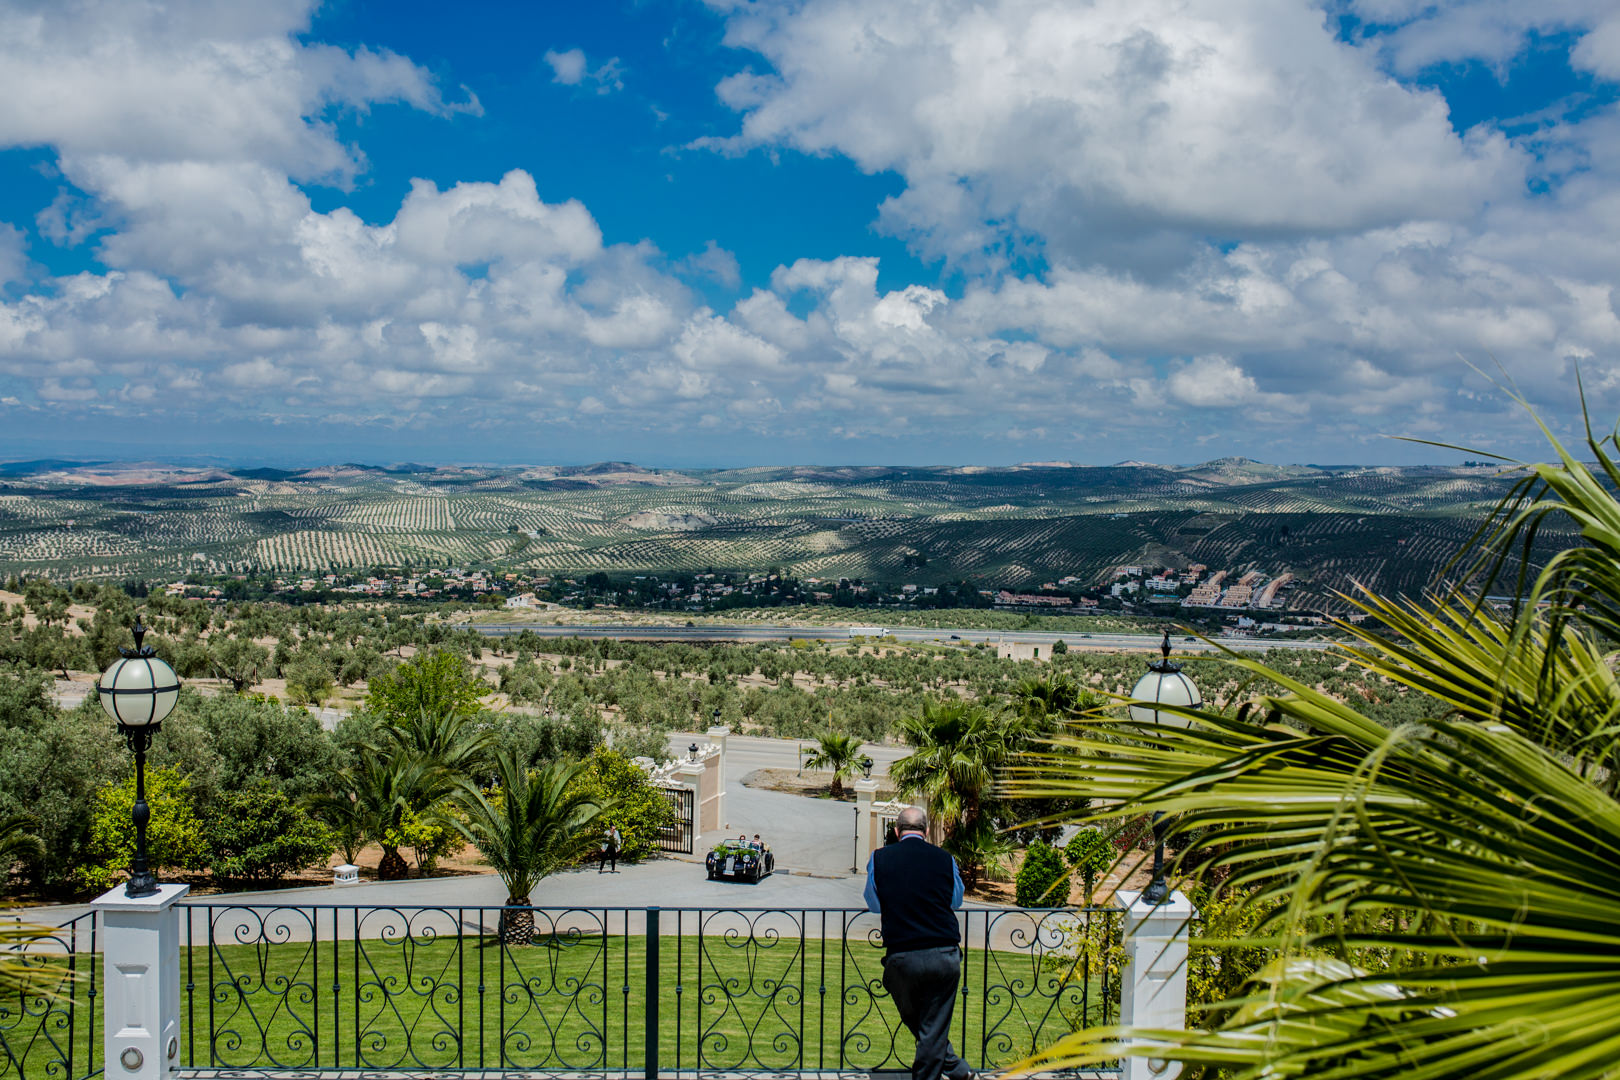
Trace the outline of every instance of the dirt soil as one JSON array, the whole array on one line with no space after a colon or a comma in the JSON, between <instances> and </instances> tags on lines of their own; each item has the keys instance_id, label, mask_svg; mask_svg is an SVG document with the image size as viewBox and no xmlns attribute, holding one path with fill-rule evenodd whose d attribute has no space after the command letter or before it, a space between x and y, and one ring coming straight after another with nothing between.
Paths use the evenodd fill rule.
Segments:
<instances>
[{"instance_id":1,"label":"dirt soil","mask_svg":"<svg viewBox=\"0 0 1620 1080\"><path fill-rule=\"evenodd\" d=\"M741 782L744 786L821 799L830 799L831 772L822 771L805 771L801 774L798 770L766 768L754 770L743 777ZM838 801L854 803L853 781L845 779L842 795L838 797ZM895 792L880 788L875 794L879 801L894 799Z\"/></svg>"}]
</instances>

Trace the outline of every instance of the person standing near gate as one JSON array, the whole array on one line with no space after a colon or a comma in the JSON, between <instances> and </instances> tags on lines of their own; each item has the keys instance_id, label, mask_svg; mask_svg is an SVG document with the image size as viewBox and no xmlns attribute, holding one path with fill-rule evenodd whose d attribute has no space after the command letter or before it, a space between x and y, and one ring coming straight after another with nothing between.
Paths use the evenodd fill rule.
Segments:
<instances>
[{"instance_id":1,"label":"person standing near gate","mask_svg":"<svg viewBox=\"0 0 1620 1080\"><path fill-rule=\"evenodd\" d=\"M621 842L621 834L615 825L610 825L601 845L601 855L599 865L599 874L605 870L616 873L616 861Z\"/></svg>"},{"instance_id":2,"label":"person standing near gate","mask_svg":"<svg viewBox=\"0 0 1620 1080\"><path fill-rule=\"evenodd\" d=\"M865 893L868 909L880 914L885 951L882 981L895 1003L901 1019L916 1040L916 1054L911 1070L912 1080L974 1080L974 1073L953 1049L948 1037L960 976L960 932L954 911L963 903L963 884L955 858L926 840L927 816L920 808L908 807L896 819L897 841L870 854Z\"/></svg>"}]
</instances>

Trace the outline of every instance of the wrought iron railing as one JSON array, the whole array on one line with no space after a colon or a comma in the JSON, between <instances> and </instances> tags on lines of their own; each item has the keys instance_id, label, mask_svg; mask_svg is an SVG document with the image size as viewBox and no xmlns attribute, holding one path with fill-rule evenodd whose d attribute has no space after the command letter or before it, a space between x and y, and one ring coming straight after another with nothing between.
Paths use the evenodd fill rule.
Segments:
<instances>
[{"instance_id":1,"label":"wrought iron railing","mask_svg":"<svg viewBox=\"0 0 1620 1080\"><path fill-rule=\"evenodd\" d=\"M909 1069L913 1045L881 983L883 946L876 916L854 910L280 906L195 902L181 905L183 1068L205 1070L513 1070L541 1074L611 1072L616 1074L842 1072ZM961 913L965 961L951 1036L964 1059L978 1071L1011 1064L1075 1028L1118 1020L1120 911L1095 909L974 909Z\"/></svg>"},{"instance_id":2,"label":"wrought iron railing","mask_svg":"<svg viewBox=\"0 0 1620 1080\"><path fill-rule=\"evenodd\" d=\"M16 987L0 993L0 1080L82 1080L102 1074L102 1019L98 993L99 955L97 951L98 916L92 911L53 928L49 933L8 944L3 953L24 977ZM0 926L17 926L21 920L7 917Z\"/></svg>"}]
</instances>

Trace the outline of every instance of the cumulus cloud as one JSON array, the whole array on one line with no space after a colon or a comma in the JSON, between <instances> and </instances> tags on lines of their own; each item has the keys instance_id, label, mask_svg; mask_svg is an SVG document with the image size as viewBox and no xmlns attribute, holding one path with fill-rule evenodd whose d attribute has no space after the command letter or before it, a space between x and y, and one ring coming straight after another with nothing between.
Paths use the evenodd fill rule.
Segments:
<instances>
[{"instance_id":1,"label":"cumulus cloud","mask_svg":"<svg viewBox=\"0 0 1620 1080\"><path fill-rule=\"evenodd\" d=\"M731 17L726 40L766 56L774 73L740 72L719 84L720 98L743 115L737 135L704 144L728 149L780 144L812 153L841 152L868 172L891 170L906 178L907 190L883 205L882 222L931 253L970 257L985 247L992 223L1008 223L1058 256L1132 264L1171 234L1231 236L1254 230L1303 233L1363 229L1419 218L1454 218L1513 188L1523 174L1524 158L1499 134L1484 130L1457 136L1439 94L1400 85L1377 68L1371 55L1332 38L1319 8L1294 0L1106 0L1079 6L1056 0L911 0L876 6L854 0L762 1Z\"/></svg>"},{"instance_id":2,"label":"cumulus cloud","mask_svg":"<svg viewBox=\"0 0 1620 1080\"><path fill-rule=\"evenodd\" d=\"M714 243L683 257L608 237L585 203L547 195L522 168L491 181L413 181L396 206L364 218L339 199L311 203L308 184L347 185L367 167L363 150L337 137L333 112L396 105L446 117L477 106L400 55L308 42L309 3L170 5L166 19L127 4L11 8L0 15L1 145L53 147L63 188L32 214L36 244L87 245L102 269L52 278L29 260L25 233L0 222L0 394L26 408L71 415L194 417L515 431L694 432L724 457L742 432L764 439L880 438L936 447L946 438L982 438L992 459L1007 438L1084 443L1055 457L1162 456L1146 446L1121 447L1122 418L1152 415L1128 437L1181 448L1219 431L1289 461L1301 440L1345 443L1465 417L1463 433L1493 431L1492 410L1456 354L1496 357L1536 401L1553 400L1578 361L1601 401L1620 404L1620 117L1610 108L1537 135L1572 167L1556 183L1526 195L1527 149L1490 130L1457 134L1439 97L1390 76L1420 53L1421 26L1452 9L1381 0L1392 41L1342 42L1307 0L1099 0L1090 6L1040 0L750 3L726 6L728 40L764 61L719 88L741 119L722 151L795 148L899 174L905 190L873 213L923 252L953 259L947 281L893 280L873 257L789 258L725 311L693 284L743 285L737 257ZM1615 53L1607 23L1571 3L1572 61L1601 76ZM559 84L591 89L618 85L619 67L574 49L545 56ZM1530 31L1504 14L1508 36Z\"/></svg>"}]
</instances>

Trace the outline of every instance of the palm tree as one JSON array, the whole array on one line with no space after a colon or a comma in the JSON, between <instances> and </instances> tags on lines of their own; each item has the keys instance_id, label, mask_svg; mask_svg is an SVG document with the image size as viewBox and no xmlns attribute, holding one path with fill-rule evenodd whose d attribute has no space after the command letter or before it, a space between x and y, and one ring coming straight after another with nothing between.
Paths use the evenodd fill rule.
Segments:
<instances>
[{"instance_id":1,"label":"palm tree","mask_svg":"<svg viewBox=\"0 0 1620 1080\"><path fill-rule=\"evenodd\" d=\"M26 830L34 823L27 814L13 814L0 817L0 884L4 883L12 868L19 861L42 856L44 851L43 845L39 838Z\"/></svg>"},{"instance_id":2,"label":"palm tree","mask_svg":"<svg viewBox=\"0 0 1620 1080\"><path fill-rule=\"evenodd\" d=\"M401 833L408 815L430 814L456 790L457 781L453 775L430 757L401 750L391 756L369 755L350 774L359 820L367 837L381 846L384 853L378 868L379 880L399 880L408 876L409 868L398 848L405 845Z\"/></svg>"},{"instance_id":3,"label":"palm tree","mask_svg":"<svg viewBox=\"0 0 1620 1080\"><path fill-rule=\"evenodd\" d=\"M429 712L423 708L405 720L386 722L379 731L383 738L382 753L405 751L436 762L445 769L458 774L468 772L490 745L494 737L493 729L479 725L476 712Z\"/></svg>"},{"instance_id":4,"label":"palm tree","mask_svg":"<svg viewBox=\"0 0 1620 1080\"><path fill-rule=\"evenodd\" d=\"M368 841L364 808L359 803L358 786L352 769L343 769L335 776L335 789L312 794L304 800L305 807L312 817L331 828L346 862L353 865L359 853Z\"/></svg>"},{"instance_id":5,"label":"palm tree","mask_svg":"<svg viewBox=\"0 0 1620 1080\"><path fill-rule=\"evenodd\" d=\"M860 767L862 756L860 739L850 735L829 731L818 734L816 747L801 749L804 767L815 769L828 769L832 771L830 794L834 799L843 795L842 779L847 776L853 776Z\"/></svg>"},{"instance_id":6,"label":"palm tree","mask_svg":"<svg viewBox=\"0 0 1620 1080\"><path fill-rule=\"evenodd\" d=\"M589 767L585 762L554 761L531 773L517 753L505 753L495 759L500 785L493 799L487 796L475 785L463 779L456 797L465 819L455 819L455 827L478 848L507 888L506 908L528 908L532 889L543 878L580 858L596 840L598 820L612 805L600 803L577 791L573 782ZM512 944L527 944L533 933L533 914L528 910L502 914L501 939Z\"/></svg>"},{"instance_id":7,"label":"palm tree","mask_svg":"<svg viewBox=\"0 0 1620 1080\"><path fill-rule=\"evenodd\" d=\"M925 704L920 714L901 718L901 733L914 752L890 765L890 776L901 796L923 796L930 817L943 832L943 845L955 855L967 880L976 878L981 852L992 828L984 807L991 795L995 769L1003 763L1020 740L1019 725L981 705L956 700Z\"/></svg>"},{"instance_id":8,"label":"palm tree","mask_svg":"<svg viewBox=\"0 0 1620 1080\"><path fill-rule=\"evenodd\" d=\"M1118 715L1097 714L1071 726L1046 754L1007 774L1014 794L1044 796L1081 791L1112 804L1106 813L1164 811L1184 844L1178 867L1211 880L1230 873L1225 887L1260 918L1260 939L1274 958L1199 1031L1092 1029L1066 1038L1036 1059L1042 1068L1076 1067L1129 1055L1171 1060L1237 1077L1423 1077L1433 1080L1613 1077L1620 1036L1620 696L1611 649L1620 632L1620 472L1613 438L1586 437L1596 473L1549 436L1560 460L1531 467L1477 539L1474 587L1415 604L1367 595L1358 605L1389 628L1378 632L1346 623L1351 663L1423 696L1425 718L1392 729L1262 663L1232 656L1227 663L1284 688L1233 715L1191 709L1188 728L1140 726ZM1517 571L1525 601L1503 618L1475 599L1508 567ZM1518 571L1539 556L1537 529L1567 523L1584 542Z\"/></svg>"}]
</instances>

